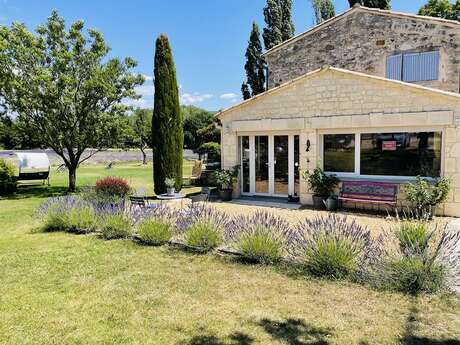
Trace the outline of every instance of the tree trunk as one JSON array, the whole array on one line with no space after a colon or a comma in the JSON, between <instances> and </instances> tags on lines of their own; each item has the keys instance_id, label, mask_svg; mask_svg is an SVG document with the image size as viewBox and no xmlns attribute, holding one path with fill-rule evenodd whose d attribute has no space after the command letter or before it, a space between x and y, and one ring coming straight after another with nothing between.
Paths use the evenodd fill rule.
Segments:
<instances>
[{"instance_id":1,"label":"tree trunk","mask_svg":"<svg viewBox=\"0 0 460 345\"><path fill-rule=\"evenodd\" d=\"M76 167L72 166L68 166L69 178L68 191L71 192L75 192L76 190Z\"/></svg>"},{"instance_id":2,"label":"tree trunk","mask_svg":"<svg viewBox=\"0 0 460 345\"><path fill-rule=\"evenodd\" d=\"M147 164L147 156L145 150L145 148L141 143L140 150L142 154L142 164L145 165Z\"/></svg>"}]
</instances>

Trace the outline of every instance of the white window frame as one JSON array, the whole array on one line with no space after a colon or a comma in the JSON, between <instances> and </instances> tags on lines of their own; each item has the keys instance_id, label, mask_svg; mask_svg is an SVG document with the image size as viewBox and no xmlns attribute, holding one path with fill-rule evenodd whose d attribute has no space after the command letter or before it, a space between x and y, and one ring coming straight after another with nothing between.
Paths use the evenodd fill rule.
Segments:
<instances>
[{"instance_id":1,"label":"white window frame","mask_svg":"<svg viewBox=\"0 0 460 345\"><path fill-rule=\"evenodd\" d=\"M432 126L428 127L404 127L400 128L390 127L387 128L383 127L356 130L358 129L322 130L318 131L320 145L318 154L321 169L324 169L324 135L343 134L355 134L355 173L333 172L325 172L328 174L333 174L340 178L347 178L369 180L387 180L394 181L398 180L405 181L414 181L417 176L402 176L380 175L361 175L360 170L361 152L361 134L396 133L434 132L441 132L441 161L440 176L444 176L444 166L445 156L444 152L445 144L445 127ZM430 180L434 180L437 178L427 177L423 177Z\"/></svg>"}]
</instances>

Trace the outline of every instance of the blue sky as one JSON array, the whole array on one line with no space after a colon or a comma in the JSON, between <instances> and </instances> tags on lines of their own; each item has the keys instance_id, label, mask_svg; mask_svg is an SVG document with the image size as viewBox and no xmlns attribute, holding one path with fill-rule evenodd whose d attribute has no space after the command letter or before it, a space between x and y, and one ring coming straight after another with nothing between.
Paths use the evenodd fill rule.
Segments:
<instances>
[{"instance_id":1,"label":"blue sky","mask_svg":"<svg viewBox=\"0 0 460 345\"><path fill-rule=\"evenodd\" d=\"M69 24L78 19L83 19L87 27L95 28L103 33L112 50L110 55L121 57L130 56L137 60L139 64L136 71L146 75L148 80L138 91L143 97L136 105L149 107L153 105L153 88L152 84L154 44L156 37L161 33L167 34L173 49L181 95L181 103L191 104L211 110L228 107L233 103L240 101L240 87L244 77L244 55L252 21L256 20L261 28L264 24L262 11L266 0L140 0L134 1L124 0L0 0L0 24L10 24L13 20L25 23L29 29L35 29L37 25L45 21L52 9L57 9ZM296 33L300 33L313 26L313 14L309 0L294 0L293 15ZM415 13L428 0L392 0L392 8L397 11ZM334 0L337 14L348 8L348 0Z\"/></svg>"}]
</instances>

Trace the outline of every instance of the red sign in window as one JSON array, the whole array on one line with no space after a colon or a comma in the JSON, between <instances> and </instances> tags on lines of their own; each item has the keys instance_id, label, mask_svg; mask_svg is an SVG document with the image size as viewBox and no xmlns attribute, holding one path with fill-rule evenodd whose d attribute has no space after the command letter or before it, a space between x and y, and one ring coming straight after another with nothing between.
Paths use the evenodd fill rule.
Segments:
<instances>
[{"instance_id":1,"label":"red sign in window","mask_svg":"<svg viewBox=\"0 0 460 345\"><path fill-rule=\"evenodd\" d=\"M382 144L382 151L396 151L397 149L397 145L396 141L383 141Z\"/></svg>"}]
</instances>

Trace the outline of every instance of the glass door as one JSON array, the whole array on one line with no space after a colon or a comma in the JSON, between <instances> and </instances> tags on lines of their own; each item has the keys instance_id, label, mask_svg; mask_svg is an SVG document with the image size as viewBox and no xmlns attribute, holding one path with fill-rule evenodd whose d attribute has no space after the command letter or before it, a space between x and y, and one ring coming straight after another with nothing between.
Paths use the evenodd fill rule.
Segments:
<instances>
[{"instance_id":1,"label":"glass door","mask_svg":"<svg viewBox=\"0 0 460 345\"><path fill-rule=\"evenodd\" d=\"M286 134L282 136L274 136L274 155L273 159L274 173L274 195L288 195L289 193L289 138Z\"/></svg>"},{"instance_id":2,"label":"glass door","mask_svg":"<svg viewBox=\"0 0 460 345\"><path fill-rule=\"evenodd\" d=\"M241 192L246 195L283 196L292 196L299 195L299 168L300 144L298 135L250 135L250 136L239 136L239 146L241 170Z\"/></svg>"},{"instance_id":3,"label":"glass door","mask_svg":"<svg viewBox=\"0 0 460 345\"><path fill-rule=\"evenodd\" d=\"M269 194L269 136L255 136L254 142L255 174L255 193L264 194Z\"/></svg>"}]
</instances>

